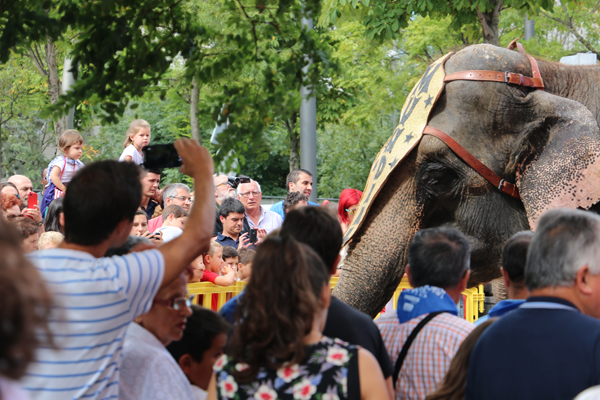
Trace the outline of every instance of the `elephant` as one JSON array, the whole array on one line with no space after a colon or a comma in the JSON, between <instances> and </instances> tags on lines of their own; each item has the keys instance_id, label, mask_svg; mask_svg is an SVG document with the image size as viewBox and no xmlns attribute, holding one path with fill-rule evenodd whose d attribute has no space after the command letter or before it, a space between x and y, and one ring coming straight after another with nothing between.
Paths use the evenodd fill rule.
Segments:
<instances>
[{"instance_id":1,"label":"elephant","mask_svg":"<svg viewBox=\"0 0 600 400\"><path fill-rule=\"evenodd\" d=\"M428 125L443 131L505 181L515 183L521 198L515 198L500 191L461 159L439 138L426 135L394 169L372 203L360 226L351 238L342 273L332 294L355 308L372 316L380 312L400 282L408 259L408 250L415 233L421 229L435 227L454 227L466 235L471 249L471 286L499 278L501 252L505 241L518 231L534 229L541 214L547 209L559 207L581 208L596 211L600 208L600 96L600 68L595 66L571 66L539 60L539 68L546 89L542 90L500 82L458 80L447 82L429 117ZM467 70L509 71L532 77L531 61L522 53L484 44L466 47L447 59L444 66L446 75Z\"/></svg>"}]
</instances>

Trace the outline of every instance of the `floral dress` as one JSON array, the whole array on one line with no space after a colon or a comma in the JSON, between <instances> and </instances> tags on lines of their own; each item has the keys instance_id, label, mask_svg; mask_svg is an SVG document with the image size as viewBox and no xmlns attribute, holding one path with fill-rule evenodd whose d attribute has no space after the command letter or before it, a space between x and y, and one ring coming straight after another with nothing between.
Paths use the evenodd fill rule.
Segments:
<instances>
[{"instance_id":1,"label":"floral dress","mask_svg":"<svg viewBox=\"0 0 600 400\"><path fill-rule=\"evenodd\" d=\"M265 400L286 399L303 400L315 399L322 400L339 400L348 399L347 381L349 368L358 368L357 355L358 348L340 340L325 337L320 342L307 346L305 361L301 364L285 365L277 370L262 367L254 381L246 384L238 384L230 373L235 369L241 370L247 366L242 363L234 364L231 358L226 355L221 356L214 365L217 382L217 398L221 400L229 399L240 400L248 399Z\"/></svg>"}]
</instances>

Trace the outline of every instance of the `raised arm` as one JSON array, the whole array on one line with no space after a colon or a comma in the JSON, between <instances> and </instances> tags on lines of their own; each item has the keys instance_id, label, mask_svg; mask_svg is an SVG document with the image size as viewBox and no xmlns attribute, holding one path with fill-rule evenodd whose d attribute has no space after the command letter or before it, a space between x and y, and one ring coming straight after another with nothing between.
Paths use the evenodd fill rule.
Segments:
<instances>
[{"instance_id":1,"label":"raised arm","mask_svg":"<svg viewBox=\"0 0 600 400\"><path fill-rule=\"evenodd\" d=\"M199 255L209 250L210 240L214 226L215 215L213 177L213 161L208 151L195 140L189 139L179 139L174 144L177 151L182 160L181 172L190 176L194 179L195 201L190 211L184 231L180 236L158 248L165 260L165 270L162 287L168 284L174 279Z\"/></svg>"}]
</instances>

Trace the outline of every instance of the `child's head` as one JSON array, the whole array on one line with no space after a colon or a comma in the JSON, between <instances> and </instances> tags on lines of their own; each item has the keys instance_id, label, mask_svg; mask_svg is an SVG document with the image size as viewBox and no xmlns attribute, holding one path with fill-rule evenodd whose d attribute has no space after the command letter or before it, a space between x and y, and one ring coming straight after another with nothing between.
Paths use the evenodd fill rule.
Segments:
<instances>
[{"instance_id":1,"label":"child's head","mask_svg":"<svg viewBox=\"0 0 600 400\"><path fill-rule=\"evenodd\" d=\"M203 256L203 260L205 267L205 269L215 273L219 273L223 262L222 253L223 249L222 245L215 241L211 241L209 251Z\"/></svg>"},{"instance_id":2,"label":"child's head","mask_svg":"<svg viewBox=\"0 0 600 400\"><path fill-rule=\"evenodd\" d=\"M224 264L228 265L230 267L235 271L237 271L237 268L239 260L239 256L238 252L234 247L230 246L223 246L222 257L224 261Z\"/></svg>"},{"instance_id":3,"label":"child's head","mask_svg":"<svg viewBox=\"0 0 600 400\"><path fill-rule=\"evenodd\" d=\"M84 142L82 137L77 130L70 129L63 132L59 139L59 148L66 157L75 160L81 158L82 154L82 149Z\"/></svg>"},{"instance_id":4,"label":"child's head","mask_svg":"<svg viewBox=\"0 0 600 400\"><path fill-rule=\"evenodd\" d=\"M252 267L253 260L256 253L253 249L243 248L238 251L239 255L238 274L238 278L241 280L246 281L250 278Z\"/></svg>"},{"instance_id":5,"label":"child's head","mask_svg":"<svg viewBox=\"0 0 600 400\"><path fill-rule=\"evenodd\" d=\"M132 144L137 148L140 149L148 145L150 141L151 134L150 125L147 121L140 119L132 121L126 133L126 138L123 144L123 148L125 148Z\"/></svg>"},{"instance_id":6,"label":"child's head","mask_svg":"<svg viewBox=\"0 0 600 400\"><path fill-rule=\"evenodd\" d=\"M169 205L163 210L162 217L163 222L162 226L170 226L179 228L183 230L187 221L188 214L181 206L175 205Z\"/></svg>"},{"instance_id":7,"label":"child's head","mask_svg":"<svg viewBox=\"0 0 600 400\"><path fill-rule=\"evenodd\" d=\"M38 249L43 250L52 248L56 248L62 242L64 237L61 233L52 231L48 231L41 234L38 241Z\"/></svg>"},{"instance_id":8,"label":"child's head","mask_svg":"<svg viewBox=\"0 0 600 400\"><path fill-rule=\"evenodd\" d=\"M177 362L188 379L190 383L206 390L213 372L212 368L217 359L222 355L227 339L227 333L230 327L226 320L214 311L195 305L191 307L193 314L188 318L182 339L167 346L168 350Z\"/></svg>"}]
</instances>

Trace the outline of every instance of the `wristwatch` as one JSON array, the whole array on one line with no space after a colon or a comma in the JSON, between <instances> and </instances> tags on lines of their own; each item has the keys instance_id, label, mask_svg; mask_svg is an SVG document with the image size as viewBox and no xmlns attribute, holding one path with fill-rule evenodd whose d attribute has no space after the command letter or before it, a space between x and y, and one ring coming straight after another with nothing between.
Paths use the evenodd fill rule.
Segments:
<instances>
[{"instance_id":1,"label":"wristwatch","mask_svg":"<svg viewBox=\"0 0 600 400\"><path fill-rule=\"evenodd\" d=\"M41 222L37 222L36 224L39 228L40 227L43 225L43 221L39 221Z\"/></svg>"}]
</instances>

